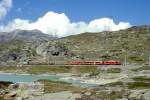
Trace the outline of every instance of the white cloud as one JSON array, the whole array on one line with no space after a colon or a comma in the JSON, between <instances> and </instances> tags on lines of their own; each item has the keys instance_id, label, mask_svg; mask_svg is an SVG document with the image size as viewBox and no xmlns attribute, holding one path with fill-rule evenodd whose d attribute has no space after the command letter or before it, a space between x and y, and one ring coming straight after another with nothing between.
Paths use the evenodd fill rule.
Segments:
<instances>
[{"instance_id":1,"label":"white cloud","mask_svg":"<svg viewBox=\"0 0 150 100\"><path fill-rule=\"evenodd\" d=\"M0 20L2 20L6 15L9 10L12 6L12 0L1 0L0 3Z\"/></svg>"},{"instance_id":2,"label":"white cloud","mask_svg":"<svg viewBox=\"0 0 150 100\"><path fill-rule=\"evenodd\" d=\"M120 22L119 24L115 24L113 20L114 19L106 18L102 18L100 19L96 19L90 22L89 24L89 28L90 28L92 32L105 31L117 31L121 29L125 29L130 27L131 26L130 23L126 22Z\"/></svg>"},{"instance_id":3,"label":"white cloud","mask_svg":"<svg viewBox=\"0 0 150 100\"><path fill-rule=\"evenodd\" d=\"M115 24L113 20L109 18L104 18L96 19L87 23L82 21L80 22L71 22L69 18L63 13L59 14L60 13L50 12L49 12L44 15L44 16L39 18L37 21L33 22L29 21L31 20L18 19L20 18L15 19L12 21L7 24L9 25L4 26L0 26L0 31L11 31L16 29L20 29L29 30L37 29L47 34L55 34L60 37L76 34L82 33L85 32L94 32L111 31L115 31L128 28L131 27L130 23L126 22L120 22L119 24Z\"/></svg>"}]
</instances>

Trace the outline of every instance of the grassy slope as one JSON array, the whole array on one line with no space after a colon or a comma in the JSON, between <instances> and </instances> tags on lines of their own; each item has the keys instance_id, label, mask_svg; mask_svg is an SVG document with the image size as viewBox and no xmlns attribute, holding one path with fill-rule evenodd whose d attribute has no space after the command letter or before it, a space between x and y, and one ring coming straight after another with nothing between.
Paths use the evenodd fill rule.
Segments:
<instances>
[{"instance_id":1,"label":"grassy slope","mask_svg":"<svg viewBox=\"0 0 150 100\"><path fill-rule=\"evenodd\" d=\"M48 93L50 93L64 91L78 92L82 93L80 92L87 90L85 89L77 86L73 86L72 84L64 82L59 81L55 81L43 80L39 80L40 82L44 84L44 91Z\"/></svg>"},{"instance_id":2,"label":"grassy slope","mask_svg":"<svg viewBox=\"0 0 150 100\"><path fill-rule=\"evenodd\" d=\"M40 66L36 66L28 67L29 66L21 67L11 67L13 66L7 67L0 67L0 71L8 72L12 73L10 72L14 73L12 72L21 72L19 73L25 72L31 74L41 74L45 73L49 74L54 73L71 73L73 70L73 73L76 69L76 73L87 73L96 74L100 73L100 71L99 69L98 71L96 66L81 66L83 67L79 66L53 66L55 67L51 66L48 66L44 65L46 66L42 66L38 65Z\"/></svg>"},{"instance_id":3,"label":"grassy slope","mask_svg":"<svg viewBox=\"0 0 150 100\"><path fill-rule=\"evenodd\" d=\"M85 33L77 35L74 35L58 39L57 41L63 45L65 45L69 50L70 51L77 56L80 56L80 58L88 59L103 60L112 60L110 59L117 60L121 60L123 61L126 54L127 60L128 62L137 63L146 63L147 60L148 62L148 57L150 49L150 26L140 26L138 27L134 27L124 30L113 32L109 32L89 33ZM22 49L28 45L22 41L18 40L11 40L13 41L3 44L0 43L0 53L6 54L8 52L22 52ZM30 51L33 55L35 51L36 50L33 50L35 47L31 45L27 46L32 48L31 50L27 50Z\"/></svg>"},{"instance_id":4,"label":"grassy slope","mask_svg":"<svg viewBox=\"0 0 150 100\"><path fill-rule=\"evenodd\" d=\"M99 59L99 54L106 56L112 56L110 57L106 57L106 59L119 59L123 60L125 55L127 56L128 62L130 62L137 63L135 62L141 63L145 63L148 59L147 60L148 55L150 48L150 27L142 26L140 27L133 27L126 30L124 30L113 32L92 33L85 33L77 35L70 36L63 38L62 38L57 41L60 41L67 45L68 48L77 54L83 56L85 56L86 59L90 58Z\"/></svg>"}]
</instances>

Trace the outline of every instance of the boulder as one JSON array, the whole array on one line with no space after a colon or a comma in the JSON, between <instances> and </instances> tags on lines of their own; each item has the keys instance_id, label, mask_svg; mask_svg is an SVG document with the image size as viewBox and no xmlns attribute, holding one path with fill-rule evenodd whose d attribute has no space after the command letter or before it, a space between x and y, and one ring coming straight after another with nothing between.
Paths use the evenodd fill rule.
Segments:
<instances>
[{"instance_id":1,"label":"boulder","mask_svg":"<svg viewBox=\"0 0 150 100\"><path fill-rule=\"evenodd\" d=\"M145 93L143 95L144 100L150 100L150 91L149 91Z\"/></svg>"},{"instance_id":2,"label":"boulder","mask_svg":"<svg viewBox=\"0 0 150 100\"><path fill-rule=\"evenodd\" d=\"M148 96L147 95L149 94L147 92L148 90L147 89L144 89L144 90L133 90L133 91L131 91L131 94L129 96L130 99L138 99L138 100L145 100L144 98L147 98ZM150 99L146 99L146 100L150 100ZM146 92L147 94L145 94ZM144 95L145 94L145 95Z\"/></svg>"}]
</instances>

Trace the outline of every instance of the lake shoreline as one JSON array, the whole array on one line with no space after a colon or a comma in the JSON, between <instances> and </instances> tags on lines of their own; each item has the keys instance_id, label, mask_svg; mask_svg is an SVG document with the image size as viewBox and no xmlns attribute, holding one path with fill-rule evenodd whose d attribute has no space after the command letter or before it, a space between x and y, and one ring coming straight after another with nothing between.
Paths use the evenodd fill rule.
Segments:
<instances>
[{"instance_id":1,"label":"lake shoreline","mask_svg":"<svg viewBox=\"0 0 150 100\"><path fill-rule=\"evenodd\" d=\"M16 83L30 83L35 82L39 80L47 80L59 82L59 81L63 82L70 83L73 85L75 85L83 87L90 87L94 85L92 84L85 83L81 82L84 80L80 80L83 78L72 76L72 74L71 73L51 74L37 74L39 75L35 74L37 75L33 74L35 75L31 74L26 74L14 73L10 73L0 72L0 81L4 81Z\"/></svg>"},{"instance_id":2,"label":"lake shoreline","mask_svg":"<svg viewBox=\"0 0 150 100\"><path fill-rule=\"evenodd\" d=\"M20 73L10 72L0 71L0 74L11 75L26 75L35 76L33 75L42 76L49 76L54 75L59 76L66 77L69 76L67 77L71 76L70 77L74 75L75 74L69 73L49 73L43 74L39 73L41 74L36 74L24 73Z\"/></svg>"}]
</instances>

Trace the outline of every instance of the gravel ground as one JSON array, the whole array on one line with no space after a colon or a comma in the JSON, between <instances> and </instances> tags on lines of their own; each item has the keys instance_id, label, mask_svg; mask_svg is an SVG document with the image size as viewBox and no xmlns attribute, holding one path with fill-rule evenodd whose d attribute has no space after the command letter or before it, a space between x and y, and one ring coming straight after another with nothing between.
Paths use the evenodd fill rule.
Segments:
<instances>
[{"instance_id":1,"label":"gravel ground","mask_svg":"<svg viewBox=\"0 0 150 100\"><path fill-rule=\"evenodd\" d=\"M82 96L79 94L74 94L68 91L62 91L64 92L60 92L54 93L45 94L42 96L34 97L33 99L31 98L27 100L75 100L75 98L79 98Z\"/></svg>"}]
</instances>

